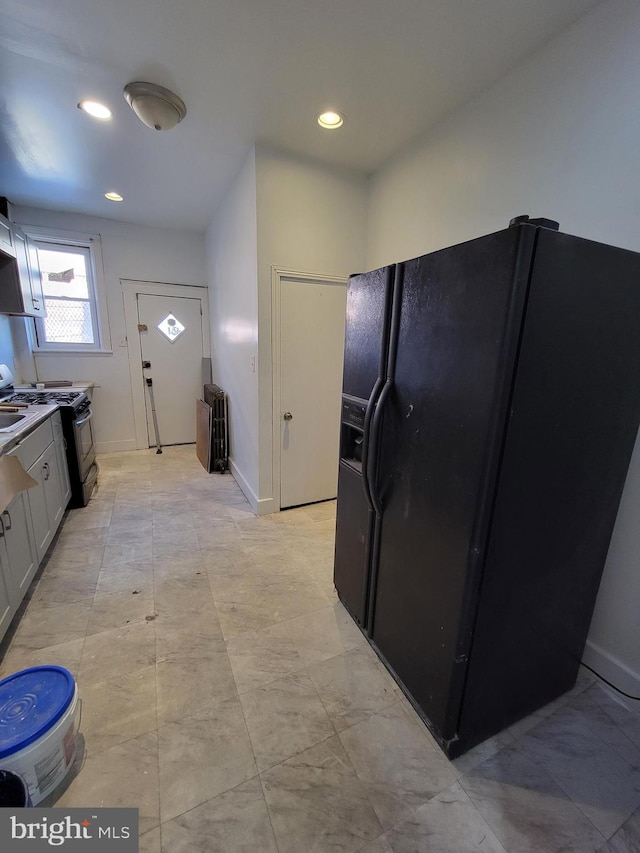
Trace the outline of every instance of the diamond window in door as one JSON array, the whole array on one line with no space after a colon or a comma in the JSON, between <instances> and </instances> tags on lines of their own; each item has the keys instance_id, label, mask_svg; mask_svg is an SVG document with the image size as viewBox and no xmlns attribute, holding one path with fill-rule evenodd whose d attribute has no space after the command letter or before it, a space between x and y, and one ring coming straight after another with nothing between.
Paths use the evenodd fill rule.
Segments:
<instances>
[{"instance_id":1,"label":"diamond window in door","mask_svg":"<svg viewBox=\"0 0 640 853\"><path fill-rule=\"evenodd\" d=\"M161 333L165 335L168 340L172 343L185 331L185 327L171 314L168 314L166 318L159 323L157 327Z\"/></svg>"}]
</instances>

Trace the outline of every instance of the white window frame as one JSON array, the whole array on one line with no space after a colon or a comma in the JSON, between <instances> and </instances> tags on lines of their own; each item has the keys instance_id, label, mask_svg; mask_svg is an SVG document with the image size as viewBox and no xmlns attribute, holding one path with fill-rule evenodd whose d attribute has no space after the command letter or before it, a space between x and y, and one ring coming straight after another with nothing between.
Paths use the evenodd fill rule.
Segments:
<instances>
[{"instance_id":1,"label":"white window frame","mask_svg":"<svg viewBox=\"0 0 640 853\"><path fill-rule=\"evenodd\" d=\"M44 322L42 318L33 318L33 322L29 324L31 348L33 352L53 354L53 353L112 354L112 350L104 281L101 239L99 234L91 234L55 230L22 225L22 229L35 243L62 247L87 249L90 266L89 297L92 314L92 320L97 339L93 344L64 342L44 342Z\"/></svg>"}]
</instances>

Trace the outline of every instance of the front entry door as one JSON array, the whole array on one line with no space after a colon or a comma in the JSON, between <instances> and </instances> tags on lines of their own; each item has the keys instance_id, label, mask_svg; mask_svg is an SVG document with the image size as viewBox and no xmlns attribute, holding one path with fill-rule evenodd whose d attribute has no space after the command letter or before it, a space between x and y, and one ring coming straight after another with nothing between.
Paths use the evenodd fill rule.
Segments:
<instances>
[{"instance_id":1,"label":"front entry door","mask_svg":"<svg viewBox=\"0 0 640 853\"><path fill-rule=\"evenodd\" d=\"M157 418L160 444L165 445L192 443L196 441L195 420L195 400L202 395L201 374L203 351L202 309L200 298L153 295L137 293L138 319L142 359L149 445L156 446L156 440L147 378L151 378ZM147 362L151 365L147 368L143 365Z\"/></svg>"},{"instance_id":2,"label":"front entry door","mask_svg":"<svg viewBox=\"0 0 640 853\"><path fill-rule=\"evenodd\" d=\"M346 302L346 283L310 281L282 278L280 284L280 346L281 508L289 507L336 498L339 450L339 434Z\"/></svg>"}]
</instances>

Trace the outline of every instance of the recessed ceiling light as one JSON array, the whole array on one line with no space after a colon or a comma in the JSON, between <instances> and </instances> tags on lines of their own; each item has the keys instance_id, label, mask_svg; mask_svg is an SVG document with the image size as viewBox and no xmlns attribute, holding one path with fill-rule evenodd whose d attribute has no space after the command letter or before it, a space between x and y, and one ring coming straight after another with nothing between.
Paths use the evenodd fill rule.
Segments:
<instances>
[{"instance_id":1,"label":"recessed ceiling light","mask_svg":"<svg viewBox=\"0 0 640 853\"><path fill-rule=\"evenodd\" d=\"M111 201L118 202L122 202L123 198L120 194L114 191L109 191L104 194L105 198Z\"/></svg>"},{"instance_id":2,"label":"recessed ceiling light","mask_svg":"<svg viewBox=\"0 0 640 853\"><path fill-rule=\"evenodd\" d=\"M83 100L78 104L78 108L83 110L93 117L100 120L109 120L112 116L111 110L105 105L96 101L88 100Z\"/></svg>"},{"instance_id":3,"label":"recessed ceiling light","mask_svg":"<svg viewBox=\"0 0 640 853\"><path fill-rule=\"evenodd\" d=\"M326 111L318 116L318 124L325 129L336 129L342 126L344 122L344 116L334 111Z\"/></svg>"}]
</instances>

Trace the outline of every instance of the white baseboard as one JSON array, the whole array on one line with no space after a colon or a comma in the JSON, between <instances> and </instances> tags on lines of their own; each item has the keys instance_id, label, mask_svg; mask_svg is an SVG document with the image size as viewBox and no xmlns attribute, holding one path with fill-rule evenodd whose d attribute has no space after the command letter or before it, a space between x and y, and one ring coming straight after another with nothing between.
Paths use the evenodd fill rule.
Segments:
<instances>
[{"instance_id":1,"label":"white baseboard","mask_svg":"<svg viewBox=\"0 0 640 853\"><path fill-rule=\"evenodd\" d=\"M620 660L592 642L588 640L586 644L582 660L586 664L623 692L636 696L640 695L640 673L636 672Z\"/></svg>"},{"instance_id":2,"label":"white baseboard","mask_svg":"<svg viewBox=\"0 0 640 853\"><path fill-rule=\"evenodd\" d=\"M268 498L266 499L262 499L258 501L258 508L257 515L264 515L279 512L279 509L276 505L275 498Z\"/></svg>"},{"instance_id":3,"label":"white baseboard","mask_svg":"<svg viewBox=\"0 0 640 853\"><path fill-rule=\"evenodd\" d=\"M229 470L243 492L249 503L253 512L257 515L266 515L278 511L273 498L259 499L255 493L251 488L233 460L229 457Z\"/></svg>"},{"instance_id":4,"label":"white baseboard","mask_svg":"<svg viewBox=\"0 0 640 853\"><path fill-rule=\"evenodd\" d=\"M137 450L136 439L130 439L128 440L101 442L96 442L96 454L102 454Z\"/></svg>"},{"instance_id":5,"label":"white baseboard","mask_svg":"<svg viewBox=\"0 0 640 853\"><path fill-rule=\"evenodd\" d=\"M247 482L232 458L229 456L229 470L247 499L253 512L257 515L258 513L258 501L257 497Z\"/></svg>"}]
</instances>

